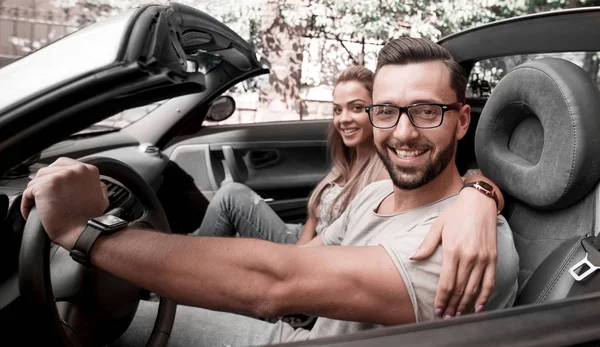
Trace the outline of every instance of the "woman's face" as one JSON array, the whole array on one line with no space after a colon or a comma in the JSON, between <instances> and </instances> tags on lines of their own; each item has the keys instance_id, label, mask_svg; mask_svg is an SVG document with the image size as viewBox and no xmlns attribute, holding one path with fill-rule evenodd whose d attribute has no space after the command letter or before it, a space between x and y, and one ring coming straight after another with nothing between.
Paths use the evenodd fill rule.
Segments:
<instances>
[{"instance_id":1,"label":"woman's face","mask_svg":"<svg viewBox=\"0 0 600 347\"><path fill-rule=\"evenodd\" d=\"M345 145L349 147L355 147L367 145L373 145L373 130L369 120L368 115L365 111L365 106L369 105L373 102L370 93L361 83L354 81L338 83L333 92L333 124L341 136Z\"/></svg>"}]
</instances>

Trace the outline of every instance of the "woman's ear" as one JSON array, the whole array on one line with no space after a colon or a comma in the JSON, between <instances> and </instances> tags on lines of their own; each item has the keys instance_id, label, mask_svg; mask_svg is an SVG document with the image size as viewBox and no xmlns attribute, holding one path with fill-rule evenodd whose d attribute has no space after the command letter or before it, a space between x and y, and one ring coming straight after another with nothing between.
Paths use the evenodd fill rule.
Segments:
<instances>
[{"instance_id":1,"label":"woman's ear","mask_svg":"<svg viewBox=\"0 0 600 347\"><path fill-rule=\"evenodd\" d=\"M470 105L466 104L464 104L460 110L457 112L459 112L456 132L456 138L459 140L463 138L467 132L469 128L470 123L471 115L470 116L471 110Z\"/></svg>"}]
</instances>

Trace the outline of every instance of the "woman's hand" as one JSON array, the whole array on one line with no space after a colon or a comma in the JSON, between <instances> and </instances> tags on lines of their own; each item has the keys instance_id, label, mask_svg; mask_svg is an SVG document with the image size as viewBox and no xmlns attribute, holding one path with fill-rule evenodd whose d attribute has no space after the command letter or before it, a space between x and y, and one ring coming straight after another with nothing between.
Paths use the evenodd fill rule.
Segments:
<instances>
[{"instance_id":1,"label":"woman's hand","mask_svg":"<svg viewBox=\"0 0 600 347\"><path fill-rule=\"evenodd\" d=\"M316 234L316 230L315 229L317 225L318 221L313 217L309 217L304 225L298 240L296 244L299 245L304 245L308 243L315 238Z\"/></svg>"},{"instance_id":2,"label":"woman's hand","mask_svg":"<svg viewBox=\"0 0 600 347\"><path fill-rule=\"evenodd\" d=\"M442 266L437 293L435 299L435 315L447 318L474 311L478 312L483 309L493 291L495 279L497 254L497 207L495 201L472 188L466 188L461 191L456 201L441 214L432 226L430 231L415 253L411 256L411 260L423 260L430 256L442 242ZM475 304L471 306L476 296Z\"/></svg>"}]
</instances>

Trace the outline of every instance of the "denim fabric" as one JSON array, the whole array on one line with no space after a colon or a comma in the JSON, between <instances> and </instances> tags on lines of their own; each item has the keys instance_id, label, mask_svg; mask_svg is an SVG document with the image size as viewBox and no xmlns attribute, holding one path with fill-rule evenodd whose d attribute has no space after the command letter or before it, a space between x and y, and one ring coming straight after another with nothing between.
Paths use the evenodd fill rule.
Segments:
<instances>
[{"instance_id":1,"label":"denim fabric","mask_svg":"<svg viewBox=\"0 0 600 347\"><path fill-rule=\"evenodd\" d=\"M245 185L238 183L229 183L220 188L210 203L200 227L192 234L198 236L212 236L225 237L238 235L242 237L255 238L280 243L295 244L298 240L303 224L286 224L281 219L258 194Z\"/></svg>"},{"instance_id":2,"label":"denim fabric","mask_svg":"<svg viewBox=\"0 0 600 347\"><path fill-rule=\"evenodd\" d=\"M173 329L167 347L214 347L255 346L308 339L308 330L295 329L288 324L280 321L273 323L269 323L256 318L180 305L178 305ZM141 301L136 315L128 330L110 347L144 347L151 333L158 309L158 302Z\"/></svg>"}]
</instances>

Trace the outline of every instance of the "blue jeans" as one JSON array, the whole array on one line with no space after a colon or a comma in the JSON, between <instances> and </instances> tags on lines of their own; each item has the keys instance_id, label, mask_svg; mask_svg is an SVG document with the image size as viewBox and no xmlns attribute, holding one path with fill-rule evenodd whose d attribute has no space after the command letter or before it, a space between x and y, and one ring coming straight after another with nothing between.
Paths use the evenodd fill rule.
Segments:
<instances>
[{"instance_id":1,"label":"blue jeans","mask_svg":"<svg viewBox=\"0 0 600 347\"><path fill-rule=\"evenodd\" d=\"M295 329L288 324L280 321L274 323L270 323L254 318L233 314L180 305L178 305L173 328L167 347L199 347L208 346L213 347L256 346L296 341L307 340L309 336L309 330ZM151 333L158 309L158 302L152 302L141 300L133 322L128 329L111 347L144 347Z\"/></svg>"},{"instance_id":2,"label":"blue jeans","mask_svg":"<svg viewBox=\"0 0 600 347\"><path fill-rule=\"evenodd\" d=\"M239 183L228 183L221 187L210 202L201 225L192 235L203 236L231 237L237 234L242 237L255 238L280 243L293 244L297 242L303 226L302 224L286 224L264 201L260 196L248 187Z\"/></svg>"}]
</instances>

